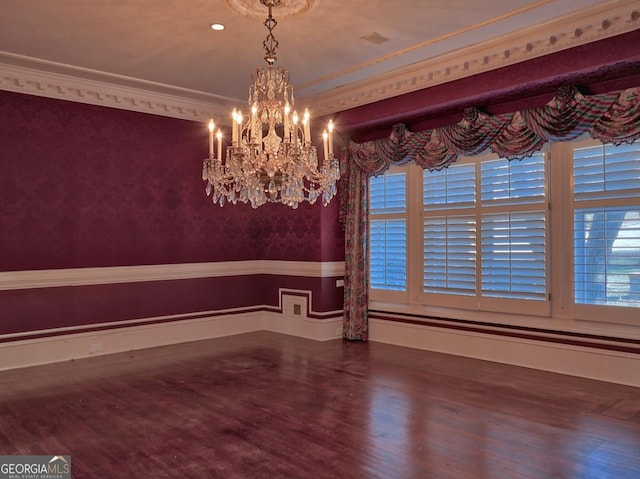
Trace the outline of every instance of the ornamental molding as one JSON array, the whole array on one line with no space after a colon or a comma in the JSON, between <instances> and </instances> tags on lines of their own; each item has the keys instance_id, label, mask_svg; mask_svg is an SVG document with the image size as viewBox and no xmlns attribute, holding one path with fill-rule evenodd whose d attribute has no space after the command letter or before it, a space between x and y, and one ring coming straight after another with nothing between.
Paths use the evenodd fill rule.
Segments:
<instances>
[{"instance_id":1,"label":"ornamental molding","mask_svg":"<svg viewBox=\"0 0 640 479\"><path fill-rule=\"evenodd\" d=\"M361 82L356 82L318 94L309 99L315 114L319 116L346 110L385 99L508 66L582 45L640 29L640 7L635 0L618 1L613 2L541 25L433 58L428 59Z\"/></svg>"},{"instance_id":2,"label":"ornamental molding","mask_svg":"<svg viewBox=\"0 0 640 479\"><path fill-rule=\"evenodd\" d=\"M69 66L0 51L0 90L8 91L121 109L208 123L210 118L221 124L228 123L228 113L236 103L236 100L202 92L156 83Z\"/></svg>"},{"instance_id":3,"label":"ornamental molding","mask_svg":"<svg viewBox=\"0 0 640 479\"><path fill-rule=\"evenodd\" d=\"M334 83L359 70L364 71L373 65L401 56L403 52L324 77L309 85L294 85L300 100L310 105L316 116L327 115L507 66L567 49L640 29L640 7L637 0L616 0L537 26L450 53L431 58L360 81L356 81L312 95L304 96L305 87ZM229 125L229 111L239 103L237 99L46 61L0 51L0 89L21 93L141 112L207 123L211 117L219 125Z\"/></svg>"}]
</instances>

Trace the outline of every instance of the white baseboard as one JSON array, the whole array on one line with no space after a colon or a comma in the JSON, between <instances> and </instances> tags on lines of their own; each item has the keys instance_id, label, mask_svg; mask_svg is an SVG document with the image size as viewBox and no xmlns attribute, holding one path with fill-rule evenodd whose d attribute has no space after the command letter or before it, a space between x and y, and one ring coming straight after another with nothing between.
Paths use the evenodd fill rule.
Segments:
<instances>
[{"instance_id":1,"label":"white baseboard","mask_svg":"<svg viewBox=\"0 0 640 479\"><path fill-rule=\"evenodd\" d=\"M342 318L321 320L306 317L306 304L300 315L291 314L287 296L284 296L284 313L263 311L239 313L238 312L195 319L173 321L153 324L131 325L101 331L79 332L0 343L0 370L12 369L122 352L214 338L264 330L297 336L320 341L340 338L342 331ZM292 303L299 303L306 298L294 297Z\"/></svg>"},{"instance_id":2,"label":"white baseboard","mask_svg":"<svg viewBox=\"0 0 640 479\"><path fill-rule=\"evenodd\" d=\"M0 370L4 370L50 363L167 345L257 331L261 329L264 312L249 312L154 324L129 326L101 331L73 333L34 339L27 339L0 344Z\"/></svg>"},{"instance_id":3,"label":"white baseboard","mask_svg":"<svg viewBox=\"0 0 640 479\"><path fill-rule=\"evenodd\" d=\"M265 311L237 313L163 323L131 326L94 332L82 332L0 343L0 370L11 369L134 350L253 332L263 330L320 341L341 338L342 318L315 319L306 317L306 298L285 296L282 313ZM640 356L636 354L540 341L445 329L429 326L370 319L370 337L371 341L492 361L633 386L640 387ZM297 304L303 307L299 310L293 307Z\"/></svg>"},{"instance_id":4,"label":"white baseboard","mask_svg":"<svg viewBox=\"0 0 640 479\"><path fill-rule=\"evenodd\" d=\"M264 329L267 331L290 335L318 341L325 341L334 339L338 339L342 337L342 319L321 320L313 319L302 319L282 316L280 314L278 318L269 318L267 325Z\"/></svg>"},{"instance_id":5,"label":"white baseboard","mask_svg":"<svg viewBox=\"0 0 640 479\"><path fill-rule=\"evenodd\" d=\"M369 337L371 341L498 362L598 380L640 387L640 355L636 354L540 341L455 330L448 330L430 326L371 319L369 325Z\"/></svg>"}]
</instances>

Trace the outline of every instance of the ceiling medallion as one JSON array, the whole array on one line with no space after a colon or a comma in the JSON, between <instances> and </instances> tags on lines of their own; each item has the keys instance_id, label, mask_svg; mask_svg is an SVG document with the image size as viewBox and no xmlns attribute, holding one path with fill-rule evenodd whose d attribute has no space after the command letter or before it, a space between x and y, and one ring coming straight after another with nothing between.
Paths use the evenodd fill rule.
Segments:
<instances>
[{"instance_id":1,"label":"ceiling medallion","mask_svg":"<svg viewBox=\"0 0 640 479\"><path fill-rule=\"evenodd\" d=\"M267 7L259 0L225 0L226 5L232 10L237 13L244 16L263 17L268 13ZM279 18L283 18L293 16L300 15L305 13L315 6L318 0L278 0L277 5Z\"/></svg>"}]
</instances>

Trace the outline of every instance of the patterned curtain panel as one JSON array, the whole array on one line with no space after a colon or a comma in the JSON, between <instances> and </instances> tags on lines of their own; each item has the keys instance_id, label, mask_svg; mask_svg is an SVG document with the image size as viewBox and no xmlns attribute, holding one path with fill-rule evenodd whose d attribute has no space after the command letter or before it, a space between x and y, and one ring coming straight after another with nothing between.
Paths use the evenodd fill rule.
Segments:
<instances>
[{"instance_id":1,"label":"patterned curtain panel","mask_svg":"<svg viewBox=\"0 0 640 479\"><path fill-rule=\"evenodd\" d=\"M341 203L344 208L344 216L349 219L344 223L345 237L345 250L350 253L345 255L344 306L343 337L352 340L366 341L368 337L368 292L369 278L368 243L368 220L367 216L368 206L368 174L359 168L349 160L346 166L346 183L345 194Z\"/></svg>"},{"instance_id":2,"label":"patterned curtain panel","mask_svg":"<svg viewBox=\"0 0 640 479\"><path fill-rule=\"evenodd\" d=\"M392 166L414 161L423 168L434 170L446 167L461 156L472 156L489 150L504 158L515 159L526 157L539 150L549 141L570 141L586 133L605 143L630 143L640 138L640 87L598 95L584 96L575 87L562 87L549 103L541 107L500 115L488 115L475 108L465 110L463 119L457 124L431 130L410 133L403 124L396 125L388 138L359 144L350 143L346 154L345 177L342 183L341 202L341 220L345 228L346 242L345 260L344 337L351 340L368 340L368 242L367 227L368 205L368 177L382 173Z\"/></svg>"}]
</instances>

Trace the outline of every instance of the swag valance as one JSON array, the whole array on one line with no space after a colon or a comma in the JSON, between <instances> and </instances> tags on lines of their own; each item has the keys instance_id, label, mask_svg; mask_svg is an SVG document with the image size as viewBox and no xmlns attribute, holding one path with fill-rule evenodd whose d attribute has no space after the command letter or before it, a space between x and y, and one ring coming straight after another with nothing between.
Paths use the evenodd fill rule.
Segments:
<instances>
[{"instance_id":1,"label":"swag valance","mask_svg":"<svg viewBox=\"0 0 640 479\"><path fill-rule=\"evenodd\" d=\"M463 119L458 124L417 132L409 132L403 124L395 125L389 138L359 144L350 142L344 164L340 200L340 218L345 228L346 245L345 258L344 336L348 339L366 340L368 336L368 234L367 215L368 177L382 173L391 166L414 162L426 169L442 169L462 156L473 156L489 150L504 158L514 159L526 157L541 149L547 141L569 141L586 134L605 143L630 143L640 138L640 87L610 93L584 96L574 87L561 87L551 101L544 106L501 115L489 115L476 108L466 108Z\"/></svg>"},{"instance_id":2,"label":"swag valance","mask_svg":"<svg viewBox=\"0 0 640 479\"><path fill-rule=\"evenodd\" d=\"M586 133L606 143L632 142L640 137L640 87L600 95L584 96L574 87L561 87L551 101L542 107L498 115L489 115L476 108L466 108L463 119L457 124L418 132L409 132L403 124L396 125L389 138L358 144L352 142L349 146L349 161L370 175L379 174L390 166L414 161L423 168L439 169L447 166L461 156L477 155L489 149L503 158L515 159L528 156L541 149L546 142L572 140Z\"/></svg>"}]
</instances>

